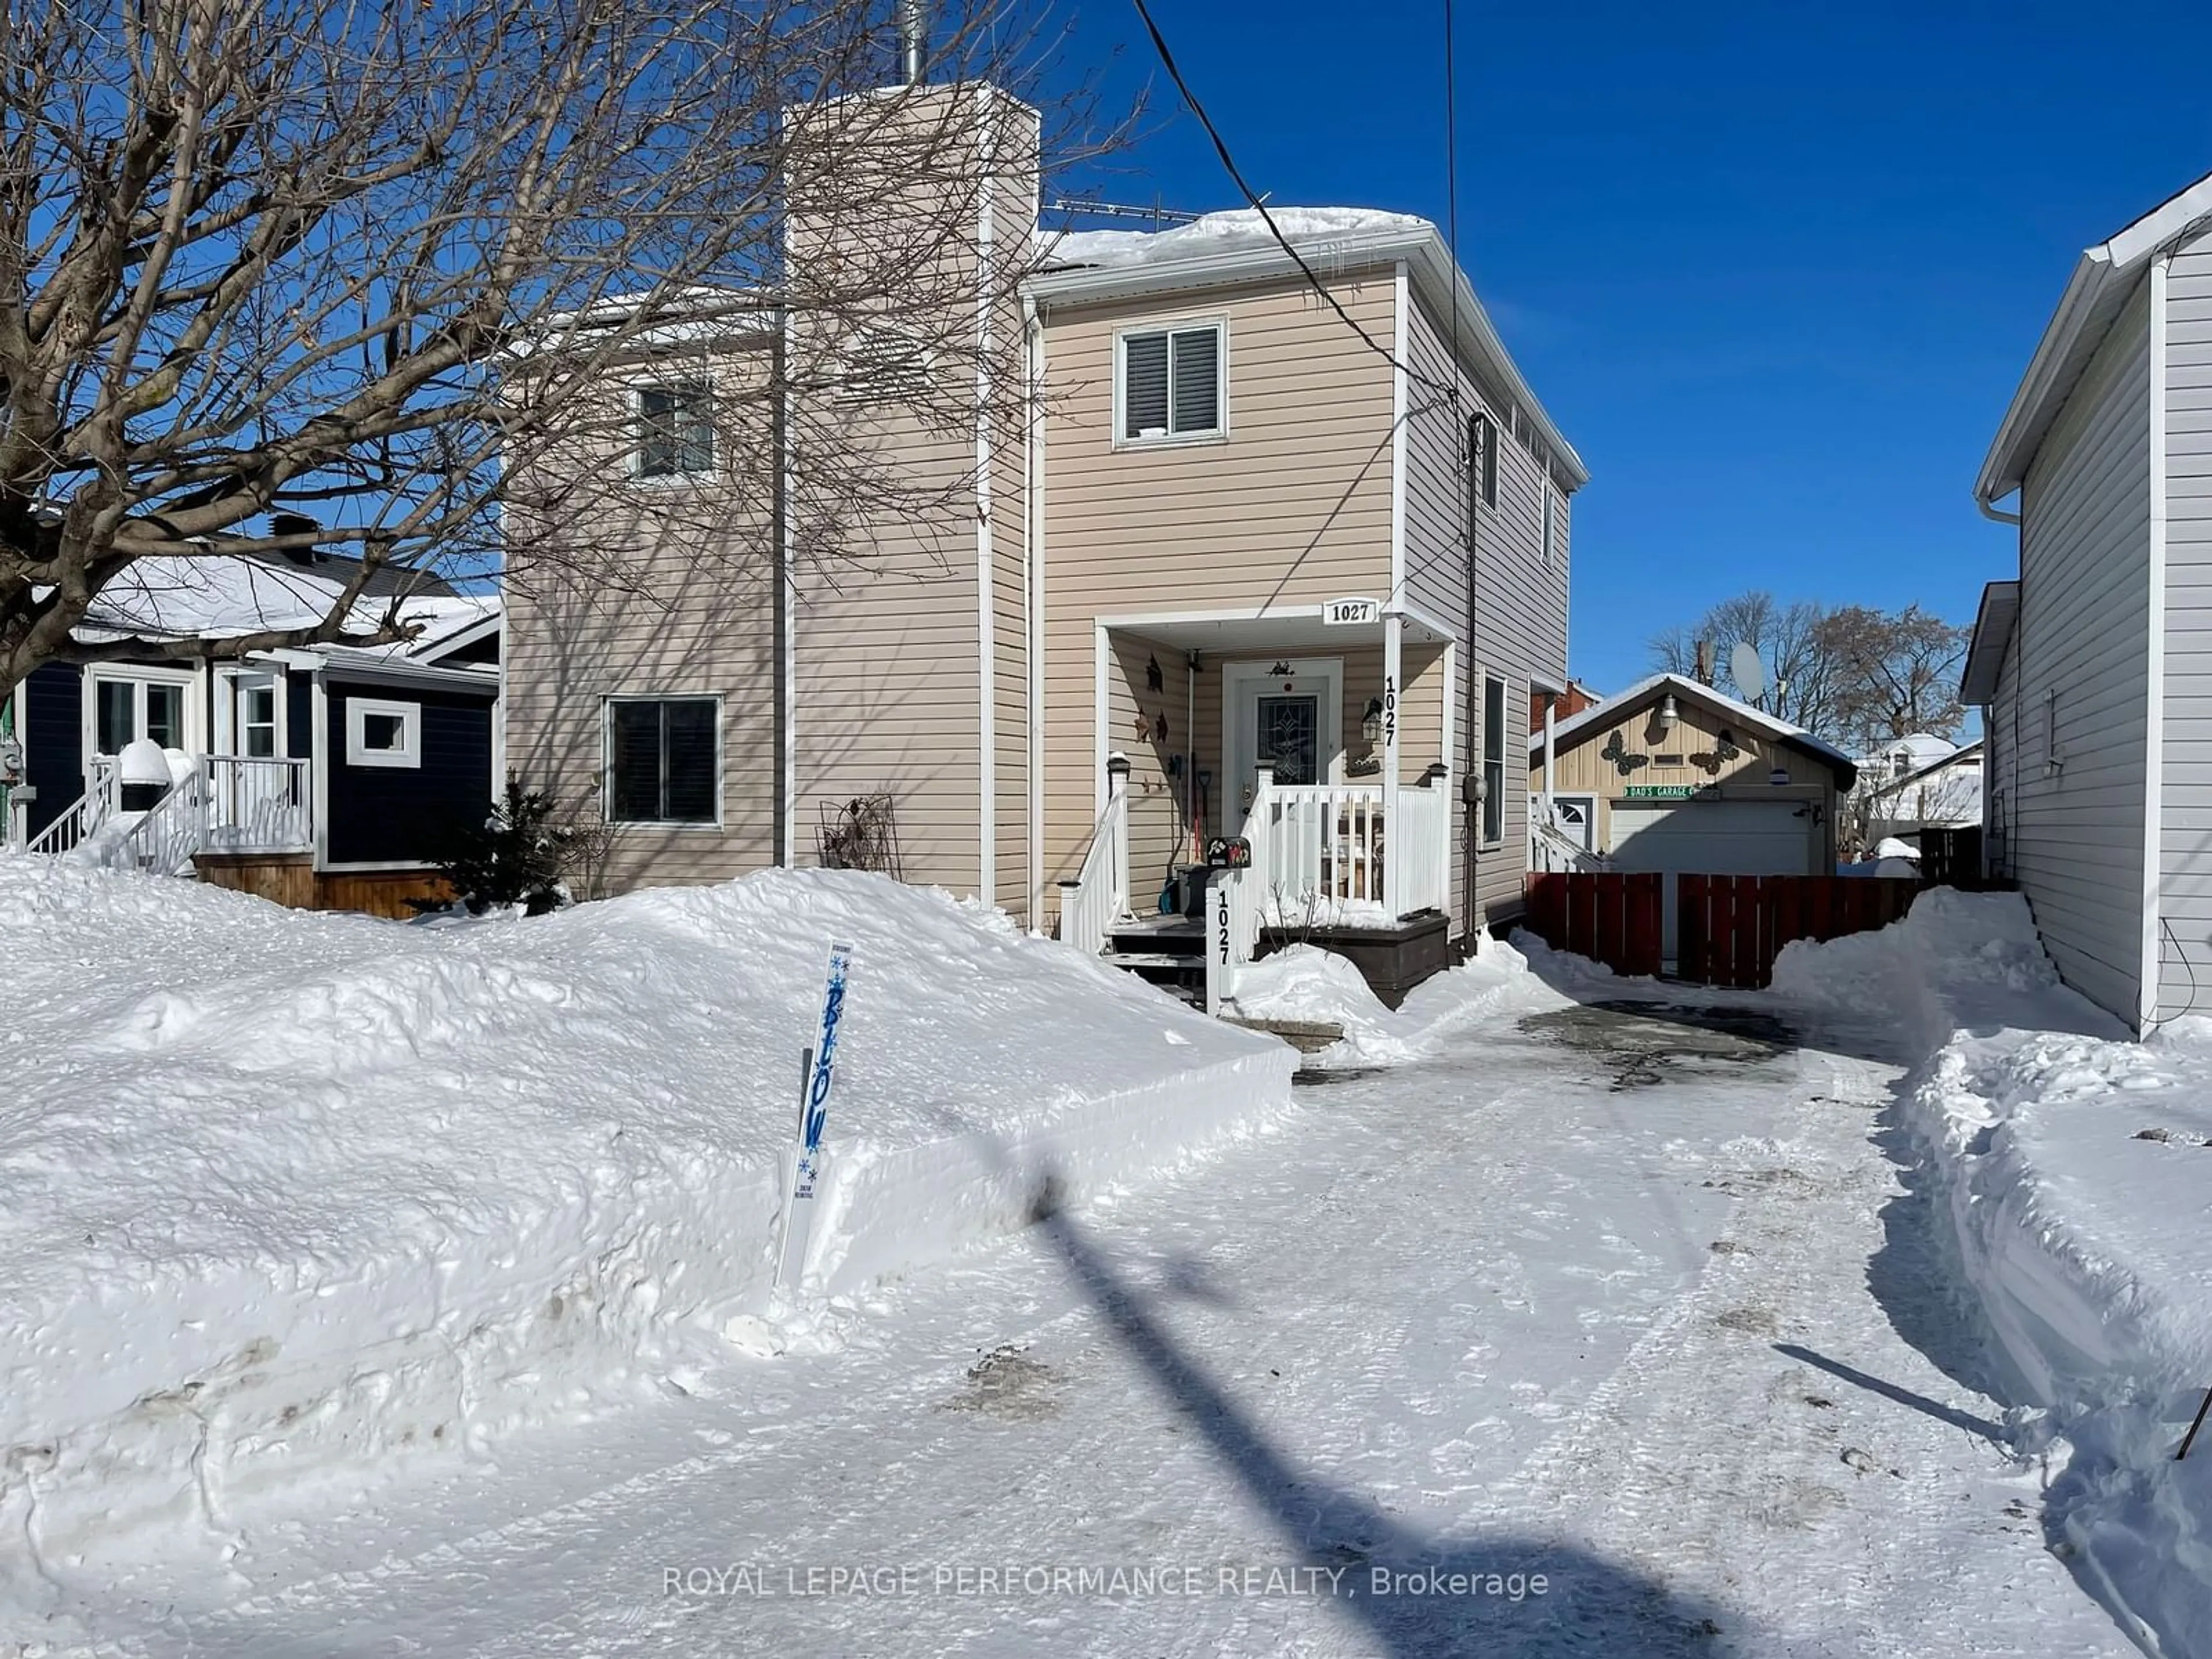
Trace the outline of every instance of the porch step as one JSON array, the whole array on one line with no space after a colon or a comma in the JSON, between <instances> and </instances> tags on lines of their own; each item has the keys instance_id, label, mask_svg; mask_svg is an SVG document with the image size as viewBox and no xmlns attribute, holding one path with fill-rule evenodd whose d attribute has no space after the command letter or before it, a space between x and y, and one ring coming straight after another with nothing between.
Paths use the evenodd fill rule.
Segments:
<instances>
[{"instance_id":1,"label":"porch step","mask_svg":"<svg viewBox=\"0 0 2212 1659\"><path fill-rule=\"evenodd\" d=\"M1180 953L1115 951L1109 952L1103 958L1109 965L1133 971L1153 969L1171 969L1178 972L1202 965L1202 957L1195 952Z\"/></svg>"}]
</instances>

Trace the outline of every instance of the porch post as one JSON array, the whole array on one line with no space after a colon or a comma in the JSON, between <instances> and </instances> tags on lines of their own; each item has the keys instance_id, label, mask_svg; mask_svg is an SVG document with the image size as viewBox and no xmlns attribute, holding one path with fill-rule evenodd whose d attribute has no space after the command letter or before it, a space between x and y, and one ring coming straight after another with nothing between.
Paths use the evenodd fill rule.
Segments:
<instances>
[{"instance_id":1,"label":"porch post","mask_svg":"<svg viewBox=\"0 0 2212 1659\"><path fill-rule=\"evenodd\" d=\"M1401 672L1402 618L1394 609L1383 617L1383 654L1382 807L1383 836L1380 896L1387 916L1394 920L1400 913L1396 897L1404 890L1402 860L1408 847L1398 812L1399 781L1399 738Z\"/></svg>"},{"instance_id":2,"label":"porch post","mask_svg":"<svg viewBox=\"0 0 2212 1659\"><path fill-rule=\"evenodd\" d=\"M1115 849L1115 915L1130 908L1129 842L1124 804L1116 835ZM1127 755L1117 751L1109 756L1106 764L1109 803L1124 800L1132 763Z\"/></svg>"}]
</instances>

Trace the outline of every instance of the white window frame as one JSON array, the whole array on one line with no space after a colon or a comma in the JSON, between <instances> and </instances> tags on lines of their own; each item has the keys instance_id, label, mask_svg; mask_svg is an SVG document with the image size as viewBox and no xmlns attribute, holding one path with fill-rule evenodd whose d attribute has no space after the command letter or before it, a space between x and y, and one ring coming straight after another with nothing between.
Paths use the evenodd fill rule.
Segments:
<instances>
[{"instance_id":1,"label":"white window frame","mask_svg":"<svg viewBox=\"0 0 2212 1659\"><path fill-rule=\"evenodd\" d=\"M1543 479L1542 561L1544 570L1555 573L1557 568L1555 522L1556 493L1549 479Z\"/></svg>"},{"instance_id":2,"label":"white window frame","mask_svg":"<svg viewBox=\"0 0 2212 1659\"><path fill-rule=\"evenodd\" d=\"M702 376L638 381L629 387L629 427L628 471L631 482L649 488L674 487L719 477L721 470L721 441L710 413L720 391L710 377ZM645 456L643 400L647 392L696 391L705 396L710 410L708 423L709 455L708 467L699 471L680 470L649 473L643 470Z\"/></svg>"},{"instance_id":3,"label":"white window frame","mask_svg":"<svg viewBox=\"0 0 2212 1659\"><path fill-rule=\"evenodd\" d=\"M204 747L204 696L198 694L201 677L192 670L178 671L131 665L101 664L87 670L82 690L82 752L88 764L93 757L105 753L98 748L98 684L102 682L131 684L134 689L134 728L143 732L146 723L145 688L153 684L180 688L183 694L183 716L180 748L185 753L199 754Z\"/></svg>"},{"instance_id":4,"label":"white window frame","mask_svg":"<svg viewBox=\"0 0 2212 1659\"><path fill-rule=\"evenodd\" d=\"M242 680L268 678L272 693L276 759L289 758L288 676L284 670L227 665L217 667L214 715L214 752L244 757L244 742L237 716L237 702Z\"/></svg>"},{"instance_id":5,"label":"white window frame","mask_svg":"<svg viewBox=\"0 0 2212 1659\"><path fill-rule=\"evenodd\" d=\"M1508 775L1506 750L1512 705L1510 681L1504 675L1486 671L1480 675L1483 689L1481 731L1477 760L1484 786L1484 799L1480 811L1478 847L1484 849L1504 846L1507 830L1504 791ZM1493 684L1499 688L1497 731L1492 730L1489 691ZM1494 805L1497 813L1498 834L1490 836L1487 818ZM1497 768L1494 781L1491 771Z\"/></svg>"},{"instance_id":6,"label":"white window frame","mask_svg":"<svg viewBox=\"0 0 2212 1659\"><path fill-rule=\"evenodd\" d=\"M1155 319L1115 330L1114 340L1112 415L1112 441L1114 449L1149 449L1224 442L1230 436L1229 380L1231 333L1227 315L1218 313L1170 319ZM1126 437L1127 342L1131 338L1196 331L1210 327L1217 332L1216 371L1216 424L1205 431ZM1174 416L1172 347L1170 343L1170 419Z\"/></svg>"},{"instance_id":7,"label":"white window frame","mask_svg":"<svg viewBox=\"0 0 2212 1659\"><path fill-rule=\"evenodd\" d=\"M422 703L348 696L346 703L346 763L352 767L394 769L419 769L422 763ZM371 715L395 717L400 721L401 744L397 749L383 750L368 748L366 742L366 719Z\"/></svg>"},{"instance_id":8,"label":"white window frame","mask_svg":"<svg viewBox=\"0 0 2212 1659\"><path fill-rule=\"evenodd\" d=\"M602 820L613 829L719 834L726 828L726 698L719 692L664 692L611 694L602 696L601 725L602 750L599 775L599 788ZM612 737L612 709L618 703L664 703L680 701L711 702L714 707L714 812L712 821L619 818L613 817Z\"/></svg>"}]
</instances>

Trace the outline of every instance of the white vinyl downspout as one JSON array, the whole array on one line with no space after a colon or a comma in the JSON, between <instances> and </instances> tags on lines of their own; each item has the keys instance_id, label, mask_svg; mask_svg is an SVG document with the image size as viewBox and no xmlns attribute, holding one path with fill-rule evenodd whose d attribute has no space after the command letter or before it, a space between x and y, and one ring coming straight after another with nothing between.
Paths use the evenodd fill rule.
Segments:
<instances>
[{"instance_id":1,"label":"white vinyl downspout","mask_svg":"<svg viewBox=\"0 0 2212 1659\"><path fill-rule=\"evenodd\" d=\"M1544 721L1544 763L1545 781L1542 801L1543 819L1547 829L1554 826L1553 801L1556 787L1555 743L1555 721L1557 694L1547 691Z\"/></svg>"},{"instance_id":2,"label":"white vinyl downspout","mask_svg":"<svg viewBox=\"0 0 2212 1659\"><path fill-rule=\"evenodd\" d=\"M979 149L984 180L977 223L977 341L979 355L975 375L976 556L979 695L979 860L977 896L986 905L996 902L995 656L991 421L994 391L990 366L994 248L994 191L996 180L992 90L979 85Z\"/></svg>"},{"instance_id":3,"label":"white vinyl downspout","mask_svg":"<svg viewBox=\"0 0 2212 1659\"><path fill-rule=\"evenodd\" d=\"M2138 1030L2157 1022L2163 1002L2161 979L2162 793L2166 567L2168 532L2166 394L2168 376L2167 289L2171 251L2154 258L2149 270L2148 371L2149 480L2145 790L2143 806L2142 932Z\"/></svg>"},{"instance_id":4,"label":"white vinyl downspout","mask_svg":"<svg viewBox=\"0 0 2212 1659\"><path fill-rule=\"evenodd\" d=\"M1023 303L1025 350L1024 594L1027 667L1026 703L1027 777L1026 885L1028 895L1027 924L1031 932L1041 932L1044 924L1044 601L1043 518L1041 507L1043 467L1041 405L1046 339L1035 297L1024 295Z\"/></svg>"}]
</instances>

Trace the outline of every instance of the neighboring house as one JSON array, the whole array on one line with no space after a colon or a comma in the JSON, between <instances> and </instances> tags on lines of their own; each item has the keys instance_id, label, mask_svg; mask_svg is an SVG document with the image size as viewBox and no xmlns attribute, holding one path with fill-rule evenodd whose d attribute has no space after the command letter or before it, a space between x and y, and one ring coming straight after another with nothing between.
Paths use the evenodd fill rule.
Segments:
<instances>
[{"instance_id":1,"label":"neighboring house","mask_svg":"<svg viewBox=\"0 0 2212 1659\"><path fill-rule=\"evenodd\" d=\"M105 589L76 637L116 653L88 665L44 664L14 694L12 726L25 755L24 786L9 793L9 842L32 850L200 878L298 906L407 914L404 898L435 891L430 862L449 849L455 828L481 822L495 792L501 623L499 602L411 572L374 572L355 614L365 629L397 598L416 637L377 648L331 645L256 653L234 662L173 654L179 644L319 623L359 567L343 556L316 553L291 557L152 558L137 561ZM150 811L126 811L120 760L127 746L143 738L167 753L173 787Z\"/></svg>"},{"instance_id":2,"label":"neighboring house","mask_svg":"<svg viewBox=\"0 0 2212 1659\"><path fill-rule=\"evenodd\" d=\"M1983 742L1978 738L1960 746L1927 734L1917 734L1859 761L1860 782L1852 803L1852 814L1866 848L1893 838L1918 848L1920 833L1925 829L1958 829L1980 826L1983 814Z\"/></svg>"},{"instance_id":3,"label":"neighboring house","mask_svg":"<svg viewBox=\"0 0 2212 1659\"><path fill-rule=\"evenodd\" d=\"M1532 688L1529 699L1529 731L1533 733L1542 730L1547 715L1557 721L1581 712L1601 700L1601 695L1583 683L1570 678L1563 691L1555 692L1540 688Z\"/></svg>"},{"instance_id":4,"label":"neighboring house","mask_svg":"<svg viewBox=\"0 0 2212 1659\"><path fill-rule=\"evenodd\" d=\"M1607 870L1737 875L1828 874L1835 869L1838 806L1858 775L1851 758L1808 732L1682 675L1661 674L1644 680L1528 738L1532 811ZM1674 884L1667 890L1665 953L1674 954Z\"/></svg>"},{"instance_id":5,"label":"neighboring house","mask_svg":"<svg viewBox=\"0 0 2212 1659\"><path fill-rule=\"evenodd\" d=\"M1984 711L1984 849L1991 873L2018 882L2055 963L2069 984L2140 1030L2206 1001L2198 986L2212 988L2212 175L2082 253L2001 423L1975 486L1985 514L2019 526L2018 575L1984 590L1961 694ZM2016 513L1995 506L2017 493Z\"/></svg>"},{"instance_id":6,"label":"neighboring house","mask_svg":"<svg viewBox=\"0 0 2212 1659\"><path fill-rule=\"evenodd\" d=\"M1283 925L1407 934L1462 936L1522 908L1528 840L1523 711L1534 688L1565 690L1571 498L1586 474L1506 352L1434 225L1366 210L1273 210L1316 274L1319 292L1252 212L1218 213L1173 230L1049 235L1037 228L1035 114L993 91L930 90L946 113L1023 137L981 203L946 205L977 225L977 256L1033 263L1018 319L1038 398L1015 453L990 453L987 423L908 437L913 466L931 466L957 437L980 481L964 532L919 549L887 536L848 538L837 559L792 560L792 544L821 545L797 497L780 499L750 534L732 532L712 564L633 538L619 607L599 584L530 572L510 590L509 750L525 780L570 799L598 788L617 830L615 885L718 880L774 864L839 860L870 825L899 875L994 901L1022 921L1097 947L1128 918L1158 914L1172 877L1222 832L1252 836L1272 918ZM702 375L696 356L627 370L637 408ZM712 488L715 458L701 453L691 481Z\"/></svg>"}]
</instances>

